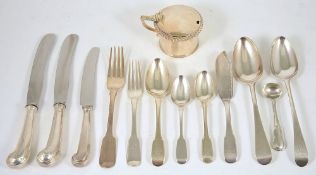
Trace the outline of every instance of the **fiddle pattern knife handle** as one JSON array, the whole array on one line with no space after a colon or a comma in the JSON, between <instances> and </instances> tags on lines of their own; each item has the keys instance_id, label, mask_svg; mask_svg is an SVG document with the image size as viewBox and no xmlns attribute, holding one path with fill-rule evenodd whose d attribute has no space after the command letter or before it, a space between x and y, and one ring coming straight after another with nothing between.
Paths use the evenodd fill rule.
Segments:
<instances>
[{"instance_id":1,"label":"fiddle pattern knife handle","mask_svg":"<svg viewBox=\"0 0 316 175\"><path fill-rule=\"evenodd\" d=\"M61 149L62 134L63 116L65 108L65 104L55 104L54 106L55 110L54 114L53 121L49 137L46 147L46 148L39 152L37 156L37 160L40 165L45 167L50 166L52 166L59 160Z\"/></svg>"},{"instance_id":2,"label":"fiddle pattern knife handle","mask_svg":"<svg viewBox=\"0 0 316 175\"><path fill-rule=\"evenodd\" d=\"M80 137L80 139L77 152L72 156L72 164L75 166L80 167L85 166L88 161L89 156L90 152L90 146L91 120L91 115L93 108L92 106L86 106L84 107L83 108L84 115L83 118L82 127Z\"/></svg>"},{"instance_id":3,"label":"fiddle pattern knife handle","mask_svg":"<svg viewBox=\"0 0 316 175\"><path fill-rule=\"evenodd\" d=\"M9 154L6 161L7 165L12 168L21 168L25 166L27 164L30 157L31 151L31 146L34 129L35 120L35 116L37 109L37 107L32 105L27 105L26 108L26 116L23 129L17 145L15 149L12 153Z\"/></svg>"}]
</instances>

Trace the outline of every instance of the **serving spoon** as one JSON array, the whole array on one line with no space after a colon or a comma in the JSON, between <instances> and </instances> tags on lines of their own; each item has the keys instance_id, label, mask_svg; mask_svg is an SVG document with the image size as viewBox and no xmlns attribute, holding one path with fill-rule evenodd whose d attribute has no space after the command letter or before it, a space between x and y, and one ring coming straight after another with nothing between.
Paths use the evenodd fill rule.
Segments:
<instances>
[{"instance_id":1,"label":"serving spoon","mask_svg":"<svg viewBox=\"0 0 316 175\"><path fill-rule=\"evenodd\" d=\"M176 152L176 157L178 164L182 164L186 163L188 159L187 152L186 140L185 140L183 132L184 132L183 121L183 117L184 109L187 104L190 100L190 86L188 81L183 75L179 75L179 77L178 77L174 80L171 92L171 98L174 103L178 106L179 112L180 129L180 133L179 137L177 141Z\"/></svg>"},{"instance_id":2,"label":"serving spoon","mask_svg":"<svg viewBox=\"0 0 316 175\"><path fill-rule=\"evenodd\" d=\"M169 90L170 82L169 74L167 69L163 63L159 58L156 58L152 64L150 66L147 71L145 84L147 92L155 98L156 110L156 129L155 138L152 144L152 154L151 152L152 161L153 165L158 166L164 165L163 164L165 160L165 155L164 144L161 132L161 118L160 120L161 103L164 97L168 94Z\"/></svg>"},{"instance_id":3,"label":"serving spoon","mask_svg":"<svg viewBox=\"0 0 316 175\"><path fill-rule=\"evenodd\" d=\"M263 69L260 55L255 45L251 39L246 37L241 37L236 43L234 48L233 55L232 66L233 64L233 72L236 79L249 85L252 99L254 115L255 139L255 152L257 160L260 164L265 165L270 163L272 159L271 149L270 148L262 123L258 107L255 88L255 85L262 75Z\"/></svg>"},{"instance_id":4,"label":"serving spoon","mask_svg":"<svg viewBox=\"0 0 316 175\"><path fill-rule=\"evenodd\" d=\"M297 165L301 167L305 166L308 162L308 153L303 135L300 126L299 122L295 108L293 97L291 92L290 79L294 77L298 70L298 64L296 55L288 40L285 37L281 36L274 40L272 45L270 65L271 70L272 74L283 81L286 87L288 95L292 113L293 126L294 130L294 147L295 161Z\"/></svg>"},{"instance_id":5,"label":"serving spoon","mask_svg":"<svg viewBox=\"0 0 316 175\"><path fill-rule=\"evenodd\" d=\"M203 162L208 163L212 162L213 158L214 158L212 145L212 141L208 133L207 114L207 107L208 101L214 97L215 97L215 90L213 82L210 74L206 71L201 71L197 76L195 82L195 90L197 99L201 102L203 110L204 135L202 141L202 158Z\"/></svg>"}]
</instances>

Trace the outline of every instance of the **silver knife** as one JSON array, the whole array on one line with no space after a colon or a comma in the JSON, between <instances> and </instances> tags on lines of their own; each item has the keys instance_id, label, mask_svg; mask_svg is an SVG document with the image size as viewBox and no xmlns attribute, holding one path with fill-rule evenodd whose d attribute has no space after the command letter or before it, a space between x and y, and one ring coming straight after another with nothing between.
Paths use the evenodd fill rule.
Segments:
<instances>
[{"instance_id":1,"label":"silver knife","mask_svg":"<svg viewBox=\"0 0 316 175\"><path fill-rule=\"evenodd\" d=\"M49 61L50 55L53 49L55 43L56 37L54 34L46 34L42 39L38 47L33 63L30 80L29 79L29 84L27 96L26 111L26 116L22 133L14 151L8 156L6 162L9 167L14 168L21 168L25 166L28 162L30 157L31 151L31 145L33 137L35 116L38 109L41 96L44 78L46 67Z\"/></svg>"},{"instance_id":2,"label":"silver knife","mask_svg":"<svg viewBox=\"0 0 316 175\"><path fill-rule=\"evenodd\" d=\"M96 87L96 75L97 63L99 55L100 49L95 47L91 49L87 57L86 62L84 68L81 84L81 88L80 105L82 106L83 114L82 128L81 130L80 139L77 151L72 157L72 163L74 166L81 167L87 164L90 152L90 134L91 122L90 122L93 109L95 105Z\"/></svg>"},{"instance_id":3,"label":"silver knife","mask_svg":"<svg viewBox=\"0 0 316 175\"><path fill-rule=\"evenodd\" d=\"M37 158L38 163L42 166L51 166L55 164L59 160L60 156L61 149L63 117L66 106L68 92L70 73L71 66L75 49L78 41L78 35L74 34L70 34L72 35L67 36L63 43L60 53L59 58L58 64L56 72L54 92L54 115L50 133L47 144L45 149L44 149L38 153Z\"/></svg>"},{"instance_id":4,"label":"silver knife","mask_svg":"<svg viewBox=\"0 0 316 175\"><path fill-rule=\"evenodd\" d=\"M233 96L233 77L230 60L228 59L225 51L224 51L217 57L216 64L216 71L217 87L218 93L225 107L226 119L226 134L224 140L224 151L225 161L229 163L233 163L236 162L237 158L236 140L234 134L232 127L231 121L230 108L230 103L231 99Z\"/></svg>"}]
</instances>

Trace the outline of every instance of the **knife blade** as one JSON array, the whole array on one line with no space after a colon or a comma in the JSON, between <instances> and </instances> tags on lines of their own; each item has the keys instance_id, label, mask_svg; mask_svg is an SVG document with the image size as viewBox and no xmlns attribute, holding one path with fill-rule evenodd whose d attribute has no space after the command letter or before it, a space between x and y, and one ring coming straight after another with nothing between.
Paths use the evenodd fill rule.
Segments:
<instances>
[{"instance_id":1,"label":"knife blade","mask_svg":"<svg viewBox=\"0 0 316 175\"><path fill-rule=\"evenodd\" d=\"M237 161L237 154L236 141L232 127L230 111L230 101L233 96L233 77L231 63L229 59L228 59L225 51L224 51L217 57L216 64L216 69L217 89L218 93L223 103L225 108L226 118L226 132L224 140L224 153L225 161L229 163L233 163Z\"/></svg>"},{"instance_id":2,"label":"knife blade","mask_svg":"<svg viewBox=\"0 0 316 175\"><path fill-rule=\"evenodd\" d=\"M43 150L38 153L37 158L37 162L42 166L51 166L55 164L59 161L61 151L62 133L63 117L66 106L69 85L70 73L71 66L74 54L77 44L79 36L75 34L72 34L67 36L62 45L60 53L56 72L54 92L54 111L53 122L51 128L50 134L46 146Z\"/></svg>"},{"instance_id":3,"label":"knife blade","mask_svg":"<svg viewBox=\"0 0 316 175\"><path fill-rule=\"evenodd\" d=\"M72 157L72 165L79 167L85 166L88 161L89 156L90 152L90 134L91 122L90 124L91 119L92 111L95 105L96 87L96 68L100 49L95 47L90 50L88 54L84 68L81 84L81 92L80 103L82 107L83 111L83 118L81 131L80 138L77 151Z\"/></svg>"},{"instance_id":4,"label":"knife blade","mask_svg":"<svg viewBox=\"0 0 316 175\"><path fill-rule=\"evenodd\" d=\"M34 124L34 120L35 114L38 109L39 103L41 97L43 84L44 80L45 72L53 47L55 43L56 37L54 34L46 34L42 39L38 47L33 63L29 84L27 95L26 116L22 133L19 140L15 150L8 157L6 162L9 167L14 168L21 168L25 166L29 160L31 151L31 141L33 136Z\"/></svg>"},{"instance_id":5,"label":"knife blade","mask_svg":"<svg viewBox=\"0 0 316 175\"><path fill-rule=\"evenodd\" d=\"M233 76L232 71L231 64L228 58L227 57L226 52L222 52L217 58L216 63L216 72L217 86L217 90L219 95L221 99L231 99L233 96Z\"/></svg>"}]
</instances>

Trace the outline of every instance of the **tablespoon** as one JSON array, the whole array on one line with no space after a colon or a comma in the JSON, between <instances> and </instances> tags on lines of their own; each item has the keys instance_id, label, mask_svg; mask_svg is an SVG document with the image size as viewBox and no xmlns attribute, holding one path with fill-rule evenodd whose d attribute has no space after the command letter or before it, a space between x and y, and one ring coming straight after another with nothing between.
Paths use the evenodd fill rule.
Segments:
<instances>
[{"instance_id":1,"label":"tablespoon","mask_svg":"<svg viewBox=\"0 0 316 175\"><path fill-rule=\"evenodd\" d=\"M207 107L208 101L214 97L215 97L215 90L214 85L212 79L210 75L207 71L202 71L197 75L195 83L195 90L197 99L201 102L203 109L204 130L204 135L202 141L202 156L203 162L208 163L212 161L214 157L213 153L212 142L210 137L208 133L207 114Z\"/></svg>"},{"instance_id":2,"label":"tablespoon","mask_svg":"<svg viewBox=\"0 0 316 175\"><path fill-rule=\"evenodd\" d=\"M174 103L178 106L179 110L180 131L180 135L177 141L176 152L176 157L177 161L179 164L183 164L187 162L188 157L187 156L187 150L186 141L183 135L184 130L183 123L183 115L185 106L190 100L190 87L189 83L186 78L182 75L178 75L180 76L174 80L171 92L171 98Z\"/></svg>"},{"instance_id":3,"label":"tablespoon","mask_svg":"<svg viewBox=\"0 0 316 175\"><path fill-rule=\"evenodd\" d=\"M290 103L292 114L293 125L294 131L294 147L295 161L297 165L301 167L305 166L308 162L308 153L303 135L300 126L295 107L290 85L290 79L294 77L298 70L298 64L296 55L288 40L285 37L281 36L274 40L272 45L270 65L271 70L272 74L283 81L286 87Z\"/></svg>"},{"instance_id":4,"label":"tablespoon","mask_svg":"<svg viewBox=\"0 0 316 175\"><path fill-rule=\"evenodd\" d=\"M262 65L261 58L257 49L252 40L246 37L241 37L236 43L234 48L233 55L232 66L233 64L233 72L236 79L247 84L250 88L253 106L254 116L255 138L255 152L257 160L260 164L265 165L271 162L272 158L271 151L264 129L262 123L258 107L255 88L256 83L262 75L263 70Z\"/></svg>"},{"instance_id":5,"label":"tablespoon","mask_svg":"<svg viewBox=\"0 0 316 175\"><path fill-rule=\"evenodd\" d=\"M286 143L283 131L277 112L276 101L282 94L283 93L282 88L278 83L268 83L263 87L262 91L264 96L272 100L272 104L274 116L273 132L272 133L271 146L274 150L279 151L281 151L285 149L286 147Z\"/></svg>"},{"instance_id":6,"label":"tablespoon","mask_svg":"<svg viewBox=\"0 0 316 175\"><path fill-rule=\"evenodd\" d=\"M165 155L164 144L161 132L161 124L160 113L161 103L164 97L168 94L169 90L170 82L169 74L167 69L163 63L159 58L156 58L152 64L150 66L147 71L145 84L147 92L155 98L156 108L156 129L155 138L152 145L152 153L151 153L153 165L158 166L164 165L163 164L165 160Z\"/></svg>"}]
</instances>

